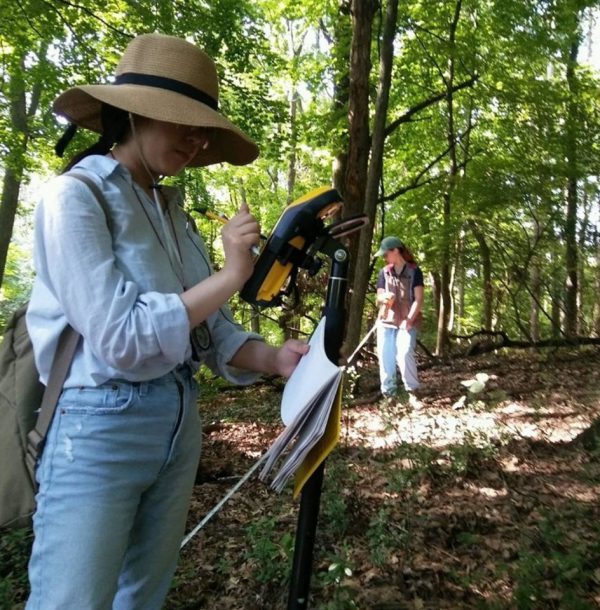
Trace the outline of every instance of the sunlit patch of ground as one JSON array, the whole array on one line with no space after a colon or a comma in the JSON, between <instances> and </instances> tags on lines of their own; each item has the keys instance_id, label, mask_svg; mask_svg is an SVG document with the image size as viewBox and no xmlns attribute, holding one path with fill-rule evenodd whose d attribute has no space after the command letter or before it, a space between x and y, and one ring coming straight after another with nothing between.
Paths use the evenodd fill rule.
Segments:
<instances>
[{"instance_id":1,"label":"sunlit patch of ground","mask_svg":"<svg viewBox=\"0 0 600 610\"><path fill-rule=\"evenodd\" d=\"M364 367L356 391L344 401L341 439L327 463L314 565L311 608L359 608L365 610L512 610L518 607L544 610L600 607L600 473L597 453L586 451L576 440L600 414L600 352L593 352L583 361L580 354L493 356L422 370L425 393L420 410L411 409L404 400L383 403L377 396L376 367ZM203 608L214 610L266 610L286 607L285 555L279 542L296 531L299 502L292 500L290 484L280 496L254 478L245 484L184 551L167 610ZM195 525L257 460L283 429L278 416L280 395L267 386L236 393L222 392L203 406L205 428L202 464L192 503L188 527ZM460 382L481 371L491 374L487 389L460 407L465 388ZM352 568L337 586L322 586L340 554ZM355 600L356 606L333 604L333 594ZM273 528L252 533L255 526Z\"/></svg>"},{"instance_id":2,"label":"sunlit patch of ground","mask_svg":"<svg viewBox=\"0 0 600 610\"><path fill-rule=\"evenodd\" d=\"M494 406L492 410L486 411L484 406L474 410L468 407L458 410L450 410L425 404L420 410L413 410L401 402L394 404L379 404L365 408L359 408L346 412L343 427L345 442L375 449L388 448L400 443L424 443L433 447L441 447L451 444L471 442L479 437L487 440L515 438L552 442L568 442L585 430L593 420L593 410L583 413L561 404L539 408L532 407L524 402L506 401Z\"/></svg>"}]
</instances>

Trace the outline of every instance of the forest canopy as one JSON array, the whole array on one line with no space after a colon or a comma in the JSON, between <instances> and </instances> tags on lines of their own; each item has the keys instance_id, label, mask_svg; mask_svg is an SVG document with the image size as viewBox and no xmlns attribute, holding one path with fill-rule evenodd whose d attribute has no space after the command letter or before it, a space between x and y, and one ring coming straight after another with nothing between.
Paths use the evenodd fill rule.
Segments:
<instances>
[{"instance_id":1,"label":"forest canopy","mask_svg":"<svg viewBox=\"0 0 600 610\"><path fill-rule=\"evenodd\" d=\"M9 0L0 6L0 135L0 323L29 296L32 274L30 236L36 189L64 164L52 151L65 126L51 113L52 99L71 85L109 81L123 48L134 34L155 31L189 38L215 57L220 74L223 111L259 142L261 157L244 169L221 166L189 171L175 180L185 188L187 208L196 217L217 266L222 262L218 227L195 212L205 205L229 216L246 200L268 234L286 204L320 185L337 187L345 201L343 215L366 213L371 224L348 242L352 261L347 336L354 346L374 319L373 280L381 262L372 258L383 235L396 234L408 244L426 275L426 313L422 342L442 356L461 338L479 332L529 343L600 336L600 256L599 219L600 77L597 60L600 43L598 2L582 0L504 1L479 0L378 2L372 0L287 2L237 0L156 2L124 1ZM277 310L251 320L266 336L310 333L323 301L323 282L301 277L302 299L295 311ZM65 157L87 145L91 135L79 133ZM241 300L234 307L239 318L249 324L252 312Z\"/></svg>"}]
</instances>

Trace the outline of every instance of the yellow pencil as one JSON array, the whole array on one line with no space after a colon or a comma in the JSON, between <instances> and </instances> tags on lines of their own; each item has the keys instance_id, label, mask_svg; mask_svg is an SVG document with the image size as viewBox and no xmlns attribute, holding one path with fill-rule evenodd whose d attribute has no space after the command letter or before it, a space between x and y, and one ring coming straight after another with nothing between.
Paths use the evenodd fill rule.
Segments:
<instances>
[{"instance_id":1,"label":"yellow pencil","mask_svg":"<svg viewBox=\"0 0 600 610\"><path fill-rule=\"evenodd\" d=\"M229 220L226 216L218 214L210 210L206 209L202 213L208 218L216 221L222 224L226 224ZM251 249L252 253L257 256L260 254L260 249L255 244Z\"/></svg>"}]
</instances>

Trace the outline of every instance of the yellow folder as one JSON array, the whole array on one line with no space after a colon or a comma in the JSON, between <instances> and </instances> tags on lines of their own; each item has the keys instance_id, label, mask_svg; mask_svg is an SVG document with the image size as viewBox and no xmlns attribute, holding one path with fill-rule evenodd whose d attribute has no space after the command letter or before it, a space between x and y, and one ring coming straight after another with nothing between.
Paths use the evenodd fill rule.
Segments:
<instances>
[{"instance_id":1,"label":"yellow folder","mask_svg":"<svg viewBox=\"0 0 600 610\"><path fill-rule=\"evenodd\" d=\"M306 482L333 449L339 440L341 428L341 409L343 378L339 385L336 396L332 406L325 432L321 438L308 454L303 462L298 468L295 478L293 497L296 498Z\"/></svg>"}]
</instances>

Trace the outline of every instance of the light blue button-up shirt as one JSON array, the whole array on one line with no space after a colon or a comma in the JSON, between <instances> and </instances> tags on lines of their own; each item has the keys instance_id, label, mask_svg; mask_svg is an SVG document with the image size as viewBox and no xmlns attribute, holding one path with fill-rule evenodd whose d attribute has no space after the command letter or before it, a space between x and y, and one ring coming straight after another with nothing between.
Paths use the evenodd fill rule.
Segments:
<instances>
[{"instance_id":1,"label":"light blue button-up shirt","mask_svg":"<svg viewBox=\"0 0 600 610\"><path fill-rule=\"evenodd\" d=\"M113 159L101 156L88 156L72 169L87 173L105 195L109 218L86 184L74 177L62 174L46 184L36 210L34 256L36 276L27 314L27 323L41 380L46 384L61 331L69 324L83 335L64 387L95 386L111 379L146 381L162 376L184 362L192 362L188 315L179 295L186 289L206 278L212 271L204 243L194 231L180 205L181 197L177 190L164 187L176 242L183 264L171 260L166 252L167 239L154 201L135 185L129 171ZM231 367L227 364L246 340L262 338L244 331L233 319L228 307L224 306L207 320L212 345L200 357L213 371L236 383L251 383L258 375Z\"/></svg>"}]
</instances>

